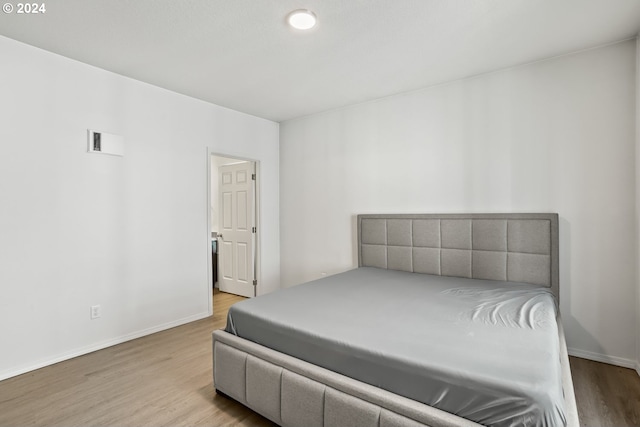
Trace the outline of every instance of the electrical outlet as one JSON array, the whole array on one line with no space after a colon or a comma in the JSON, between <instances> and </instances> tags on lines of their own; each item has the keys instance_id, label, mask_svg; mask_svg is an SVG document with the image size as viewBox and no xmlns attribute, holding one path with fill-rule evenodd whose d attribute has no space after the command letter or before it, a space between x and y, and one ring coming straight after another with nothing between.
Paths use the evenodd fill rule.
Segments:
<instances>
[{"instance_id":1,"label":"electrical outlet","mask_svg":"<svg viewBox=\"0 0 640 427\"><path fill-rule=\"evenodd\" d=\"M90 307L90 315L91 319L95 319L101 317L101 306L99 305L95 305Z\"/></svg>"}]
</instances>

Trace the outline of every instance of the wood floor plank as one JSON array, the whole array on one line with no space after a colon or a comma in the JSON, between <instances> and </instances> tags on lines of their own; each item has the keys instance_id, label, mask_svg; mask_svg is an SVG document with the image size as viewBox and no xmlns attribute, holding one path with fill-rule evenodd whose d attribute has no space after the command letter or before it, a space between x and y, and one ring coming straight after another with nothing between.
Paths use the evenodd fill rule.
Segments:
<instances>
[{"instance_id":1,"label":"wood floor plank","mask_svg":"<svg viewBox=\"0 0 640 427\"><path fill-rule=\"evenodd\" d=\"M581 425L586 426L616 427L621 426L640 426L640 378L634 370L579 358L571 357L570 361L578 409Z\"/></svg>"},{"instance_id":2,"label":"wood floor plank","mask_svg":"<svg viewBox=\"0 0 640 427\"><path fill-rule=\"evenodd\" d=\"M211 425L246 426L274 426L269 421L234 401L215 394L212 381L211 331L225 326L228 307L244 298L233 295L215 292L214 297L214 316L198 321L101 350L0 382L0 426L188 426Z\"/></svg>"},{"instance_id":3,"label":"wood floor plank","mask_svg":"<svg viewBox=\"0 0 640 427\"><path fill-rule=\"evenodd\" d=\"M227 310L234 303L244 298L233 295L215 292L214 297L214 316L111 347L34 371L0 382L0 426L115 426L276 426L273 423L234 401L216 394L212 382L211 331L225 327ZM570 359L581 424L585 426L640 426L640 376L632 370L572 357Z\"/></svg>"}]
</instances>

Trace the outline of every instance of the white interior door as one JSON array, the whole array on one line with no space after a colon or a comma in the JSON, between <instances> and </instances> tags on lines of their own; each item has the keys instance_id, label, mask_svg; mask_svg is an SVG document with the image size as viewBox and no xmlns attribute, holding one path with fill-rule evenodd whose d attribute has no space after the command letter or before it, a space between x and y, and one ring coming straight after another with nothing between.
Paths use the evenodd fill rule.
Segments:
<instances>
[{"instance_id":1,"label":"white interior door","mask_svg":"<svg viewBox=\"0 0 640 427\"><path fill-rule=\"evenodd\" d=\"M220 222L219 227L222 238L218 237L219 265L218 277L220 291L232 293L248 297L254 296L254 218L254 182L253 176L255 169L255 162L243 162L235 164L220 166L219 171L219 189L220 199L218 217Z\"/></svg>"}]
</instances>

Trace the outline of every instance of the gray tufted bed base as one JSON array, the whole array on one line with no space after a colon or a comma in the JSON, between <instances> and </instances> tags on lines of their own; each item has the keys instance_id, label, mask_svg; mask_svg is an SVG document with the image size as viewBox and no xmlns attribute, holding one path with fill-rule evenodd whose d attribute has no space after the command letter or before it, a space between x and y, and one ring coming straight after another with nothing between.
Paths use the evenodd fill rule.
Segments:
<instances>
[{"instance_id":1,"label":"gray tufted bed base","mask_svg":"<svg viewBox=\"0 0 640 427\"><path fill-rule=\"evenodd\" d=\"M481 425L474 422L317 366L220 330L213 333L214 386L216 390L234 399L282 426L378 426L382 427L403 426L476 426ZM507 280L509 272L528 275L537 280L542 277L547 283L539 283L558 294L558 220L556 214L510 214L442 215L362 215L358 217L358 241L359 265L413 271L413 267L437 269L430 274L442 274L442 264L430 262L404 262L396 256L403 253L414 261L426 252L433 256L434 250L442 261L444 252L451 251L464 265L444 265L468 277L475 278L474 273L481 275L508 275L501 280ZM563 385L567 426L578 426L579 422L562 323L558 315L558 326ZM419 230L421 234L434 219L438 224L436 244L414 236L407 241L402 238L409 220L411 231ZM528 240L527 233L541 233L549 236L546 250L538 251L535 247L542 247L538 238L534 238L534 251L522 246L522 239ZM495 247L487 247L486 230L499 234L504 232L504 243L497 242ZM451 220L462 220L452 232L441 224ZM469 243L460 240L460 229L464 232L469 227ZM534 266L522 265L522 258L532 258ZM548 275L531 270L540 266L548 270ZM511 261L510 248L526 256L515 255ZM497 264L485 263L486 259L497 260ZM480 260L474 270L473 260ZM463 251L468 251L468 256L460 256ZM484 252L503 252L503 255ZM515 266L508 264L515 260Z\"/></svg>"},{"instance_id":2,"label":"gray tufted bed base","mask_svg":"<svg viewBox=\"0 0 640 427\"><path fill-rule=\"evenodd\" d=\"M218 329L213 334L214 386L219 391L282 426L291 427L315 426L322 427L373 427L410 427L427 426L431 427L480 426L476 423L415 401L344 376L238 337ZM563 330L560 326L560 333L567 427L579 427L578 417Z\"/></svg>"}]
</instances>

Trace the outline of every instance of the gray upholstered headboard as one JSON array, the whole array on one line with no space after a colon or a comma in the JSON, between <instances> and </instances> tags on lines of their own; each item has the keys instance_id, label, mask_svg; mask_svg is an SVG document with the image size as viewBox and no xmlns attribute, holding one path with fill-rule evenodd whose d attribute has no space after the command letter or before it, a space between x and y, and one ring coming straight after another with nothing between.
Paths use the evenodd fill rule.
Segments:
<instances>
[{"instance_id":1,"label":"gray upholstered headboard","mask_svg":"<svg viewBox=\"0 0 640 427\"><path fill-rule=\"evenodd\" d=\"M358 215L358 265L429 274L529 283L549 287L559 300L559 286L558 215L552 213L510 214L377 214Z\"/></svg>"}]
</instances>

